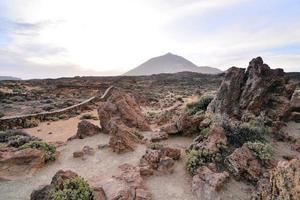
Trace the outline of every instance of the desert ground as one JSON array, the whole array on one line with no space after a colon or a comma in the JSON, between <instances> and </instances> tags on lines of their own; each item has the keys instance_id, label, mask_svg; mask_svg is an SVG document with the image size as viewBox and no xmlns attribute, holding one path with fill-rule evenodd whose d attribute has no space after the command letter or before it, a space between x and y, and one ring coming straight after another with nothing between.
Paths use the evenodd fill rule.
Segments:
<instances>
[{"instance_id":1,"label":"desert ground","mask_svg":"<svg viewBox=\"0 0 300 200\"><path fill-rule=\"evenodd\" d=\"M216 75L209 75L187 72L146 76L98 77L81 77L24 81L18 80L0 82L0 109L1 113L0 126L0 199L30 200L45 199L80 199L107 200L125 199L148 200L228 200L232 199L239 200L255 199L260 200L283 199L300 200L300 120L300 103L299 74L287 74L282 71L270 69L259 57L251 61L247 69L232 68L224 73ZM76 177L82 177L81 182L70 188L68 184L77 181ZM96 97L91 101L79 106L81 102Z\"/></svg>"}]
</instances>

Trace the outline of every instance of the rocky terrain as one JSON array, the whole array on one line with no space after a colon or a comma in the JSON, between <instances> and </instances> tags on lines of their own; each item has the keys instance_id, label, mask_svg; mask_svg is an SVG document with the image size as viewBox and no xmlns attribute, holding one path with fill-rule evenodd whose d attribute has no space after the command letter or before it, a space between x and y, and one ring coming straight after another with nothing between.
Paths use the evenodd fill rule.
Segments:
<instances>
[{"instance_id":1,"label":"rocky terrain","mask_svg":"<svg viewBox=\"0 0 300 200\"><path fill-rule=\"evenodd\" d=\"M0 148L0 199L35 200L114 200L119 199L130 200L166 200L229 200L233 199L250 200L300 200L300 102L299 79L296 73L288 74L280 69L272 69L259 57L250 61L249 66L245 69L233 67L220 75L207 75L189 72L146 76L102 77L80 77L42 80L16 81L4 81L0 83L1 117ZM67 109L63 112L56 112L61 109ZM84 105L76 106L84 101Z\"/></svg>"}]
</instances>

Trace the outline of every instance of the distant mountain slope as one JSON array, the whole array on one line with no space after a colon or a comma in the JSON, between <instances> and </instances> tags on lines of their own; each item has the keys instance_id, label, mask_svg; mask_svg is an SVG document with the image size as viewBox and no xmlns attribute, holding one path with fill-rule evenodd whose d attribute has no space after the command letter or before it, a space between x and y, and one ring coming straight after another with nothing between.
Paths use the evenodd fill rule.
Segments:
<instances>
[{"instance_id":1,"label":"distant mountain slope","mask_svg":"<svg viewBox=\"0 0 300 200\"><path fill-rule=\"evenodd\" d=\"M139 66L125 73L124 75L129 76L148 75L164 73L174 73L186 71L202 73L207 74L213 74L222 73L222 71L216 68L208 67L199 67L193 63L182 57L169 53L166 54L162 56L152 58Z\"/></svg>"},{"instance_id":2,"label":"distant mountain slope","mask_svg":"<svg viewBox=\"0 0 300 200\"><path fill-rule=\"evenodd\" d=\"M0 76L0 81L5 80L22 80L20 78L8 76Z\"/></svg>"}]
</instances>

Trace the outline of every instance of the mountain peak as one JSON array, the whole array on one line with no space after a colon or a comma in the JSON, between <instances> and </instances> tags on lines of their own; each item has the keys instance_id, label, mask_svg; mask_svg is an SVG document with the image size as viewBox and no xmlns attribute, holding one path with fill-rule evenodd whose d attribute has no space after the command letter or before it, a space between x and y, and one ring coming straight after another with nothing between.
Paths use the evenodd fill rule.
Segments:
<instances>
[{"instance_id":1,"label":"mountain peak","mask_svg":"<svg viewBox=\"0 0 300 200\"><path fill-rule=\"evenodd\" d=\"M222 71L218 69L209 67L199 67L190 61L180 56L173 54L169 51L167 54L160 56L152 58L144 63L133 69L124 74L125 75L129 76L148 75L164 73L174 73L186 71L202 73L207 74L214 74L221 73Z\"/></svg>"}]
</instances>

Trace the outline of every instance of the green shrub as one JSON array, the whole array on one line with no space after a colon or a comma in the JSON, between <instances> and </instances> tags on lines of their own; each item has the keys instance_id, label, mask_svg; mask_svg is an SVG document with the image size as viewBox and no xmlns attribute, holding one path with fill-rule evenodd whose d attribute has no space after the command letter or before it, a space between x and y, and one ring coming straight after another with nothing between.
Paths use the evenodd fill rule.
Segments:
<instances>
[{"instance_id":1,"label":"green shrub","mask_svg":"<svg viewBox=\"0 0 300 200\"><path fill-rule=\"evenodd\" d=\"M202 136L207 137L210 131L210 127L208 127L203 129L202 129L200 133Z\"/></svg>"},{"instance_id":2,"label":"green shrub","mask_svg":"<svg viewBox=\"0 0 300 200\"><path fill-rule=\"evenodd\" d=\"M4 117L6 115L2 112L0 112L0 118Z\"/></svg>"},{"instance_id":3,"label":"green shrub","mask_svg":"<svg viewBox=\"0 0 300 200\"><path fill-rule=\"evenodd\" d=\"M204 163L203 159L201 159L202 155L201 151L198 151L193 149L191 150L187 153L186 164L186 168L191 175L194 175L199 166L203 165Z\"/></svg>"},{"instance_id":4,"label":"green shrub","mask_svg":"<svg viewBox=\"0 0 300 200\"><path fill-rule=\"evenodd\" d=\"M264 163L268 163L272 158L274 153L274 151L272 147L269 143L255 142L247 142L246 145L255 155L256 156Z\"/></svg>"},{"instance_id":5,"label":"green shrub","mask_svg":"<svg viewBox=\"0 0 300 200\"><path fill-rule=\"evenodd\" d=\"M86 119L98 120L98 117L95 116L91 114L85 114L80 117L81 120Z\"/></svg>"},{"instance_id":6,"label":"green shrub","mask_svg":"<svg viewBox=\"0 0 300 200\"><path fill-rule=\"evenodd\" d=\"M40 121L37 119L33 119L35 118L31 119L27 119L24 121L23 128L30 128L37 127L39 125Z\"/></svg>"},{"instance_id":7,"label":"green shrub","mask_svg":"<svg viewBox=\"0 0 300 200\"><path fill-rule=\"evenodd\" d=\"M56 200L91 200L92 198L92 190L87 182L81 177L78 176L71 179L66 180L63 185L63 189L56 188L54 192L52 194L53 199Z\"/></svg>"},{"instance_id":8,"label":"green shrub","mask_svg":"<svg viewBox=\"0 0 300 200\"><path fill-rule=\"evenodd\" d=\"M56 147L53 145L49 144L45 142L39 141L33 141L31 142L30 142L21 146L20 148L22 149L31 148L38 149L42 150L45 154L45 162L54 161L56 158Z\"/></svg>"},{"instance_id":9,"label":"green shrub","mask_svg":"<svg viewBox=\"0 0 300 200\"><path fill-rule=\"evenodd\" d=\"M269 132L269 128L267 127L262 123L261 123L253 121L249 122L236 125L226 124L225 126L223 123L223 127L226 131L226 135L228 136L229 143L230 143L236 146L240 146L247 142L253 142L257 141L264 142L266 141L266 137Z\"/></svg>"},{"instance_id":10,"label":"green shrub","mask_svg":"<svg viewBox=\"0 0 300 200\"><path fill-rule=\"evenodd\" d=\"M161 149L165 146L163 144L154 142L155 143L150 143L149 146L150 149L157 150Z\"/></svg>"},{"instance_id":11,"label":"green shrub","mask_svg":"<svg viewBox=\"0 0 300 200\"><path fill-rule=\"evenodd\" d=\"M209 104L213 99L213 97L211 96L201 96L198 101L190 103L186 105L186 112L191 115L193 115L201 111L206 111L207 107Z\"/></svg>"}]
</instances>

